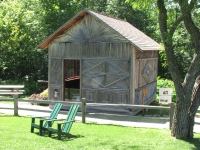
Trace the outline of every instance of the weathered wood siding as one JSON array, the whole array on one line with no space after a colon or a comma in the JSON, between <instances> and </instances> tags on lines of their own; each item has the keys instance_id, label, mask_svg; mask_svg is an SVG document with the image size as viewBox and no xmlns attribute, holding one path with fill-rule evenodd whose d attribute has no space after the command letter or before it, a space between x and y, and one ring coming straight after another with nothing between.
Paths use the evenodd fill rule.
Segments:
<instances>
[{"instance_id":1,"label":"weathered wood siding","mask_svg":"<svg viewBox=\"0 0 200 150\"><path fill-rule=\"evenodd\" d=\"M50 46L51 47L49 50L50 59L54 57L64 59L77 59L81 60L82 65L82 73L81 78L82 84L81 84L83 96L89 101L97 102L118 103L129 103L130 69L130 60L132 51L131 46L125 38L113 31L93 17L87 15L84 19L74 26L67 32L54 41ZM53 86L62 87L61 83L50 84L50 88L53 89ZM56 74L54 73L50 73L50 79ZM49 69L54 70L52 65Z\"/></svg>"},{"instance_id":2,"label":"weathered wood siding","mask_svg":"<svg viewBox=\"0 0 200 150\"><path fill-rule=\"evenodd\" d=\"M156 85L158 66L158 51L146 51L140 52L142 51L136 51L135 70L136 68L137 72L135 75L135 104L142 104L142 89L146 88L148 92L144 99L144 104L148 104L152 99L155 99L156 95Z\"/></svg>"},{"instance_id":3,"label":"weathered wood siding","mask_svg":"<svg viewBox=\"0 0 200 150\"><path fill-rule=\"evenodd\" d=\"M62 42L66 43L66 42L70 43L79 42L96 42L94 43L103 42L117 43L122 42L127 42L127 39L123 37L111 28L107 26L106 25L90 15L86 15L82 20L77 23L57 39L53 41L58 43Z\"/></svg>"},{"instance_id":4,"label":"weathered wood siding","mask_svg":"<svg viewBox=\"0 0 200 150\"><path fill-rule=\"evenodd\" d=\"M142 51L136 50L136 56L135 54L136 58L136 59L140 59L149 58L158 58L158 51L149 50L147 51Z\"/></svg>"},{"instance_id":5,"label":"weathered wood siding","mask_svg":"<svg viewBox=\"0 0 200 150\"><path fill-rule=\"evenodd\" d=\"M150 101L155 100L156 94L156 81L155 81L153 82L152 82L140 88L136 89L135 96L135 104L137 105L141 105L143 104L142 101L142 89L145 88L149 91L148 92L146 96L144 98L144 104L150 104L149 103Z\"/></svg>"},{"instance_id":6,"label":"weathered wood siding","mask_svg":"<svg viewBox=\"0 0 200 150\"><path fill-rule=\"evenodd\" d=\"M106 57L109 58L129 58L130 56L130 45L126 39L120 35L113 31L113 29L109 28L104 24L93 17L89 16L91 15L86 15L83 20L82 20L71 28L70 30L53 41L50 46L51 46L50 52L49 52L51 57L59 57L63 58L76 59L81 57L86 58Z\"/></svg>"},{"instance_id":7,"label":"weathered wood siding","mask_svg":"<svg viewBox=\"0 0 200 150\"><path fill-rule=\"evenodd\" d=\"M52 57L56 57L68 59L80 59L81 57L84 58L114 58L129 59L130 57L131 52L132 54L131 45L128 43L107 43L103 42L99 43L92 43L84 42L86 43L81 43L75 42L77 43L62 43L54 44L50 50L49 53L51 56Z\"/></svg>"},{"instance_id":8,"label":"weathered wood siding","mask_svg":"<svg viewBox=\"0 0 200 150\"><path fill-rule=\"evenodd\" d=\"M148 86L149 95L148 98L155 94L155 82L157 75L157 53L151 51L141 52L133 48L133 47L126 39L98 20L90 15L86 15L82 20L77 23L67 31L52 42L49 49L49 62L50 60L49 69L49 80L50 98L54 98L54 93L55 89L59 91L58 95L60 100L62 99L63 91L63 59L76 59L80 60L81 66L81 96L86 97L87 101L103 103L134 103L139 100L141 101L140 97L142 87Z\"/></svg>"},{"instance_id":9,"label":"weathered wood siding","mask_svg":"<svg viewBox=\"0 0 200 150\"><path fill-rule=\"evenodd\" d=\"M92 102L109 103L129 103L129 98L130 76L130 60L102 59L84 59L82 63L82 87L83 97L86 97L87 100Z\"/></svg>"},{"instance_id":10,"label":"weathered wood siding","mask_svg":"<svg viewBox=\"0 0 200 150\"><path fill-rule=\"evenodd\" d=\"M136 59L136 68L137 72L135 77L136 77L135 87L136 89L145 85L151 82L156 81L157 77L157 65L158 59L156 58L147 58L145 59Z\"/></svg>"},{"instance_id":11,"label":"weathered wood siding","mask_svg":"<svg viewBox=\"0 0 200 150\"><path fill-rule=\"evenodd\" d=\"M63 72L62 74L63 70L63 60L59 58L51 58L49 62L49 67L50 65L49 70L49 99L58 100L62 100L63 98Z\"/></svg>"}]
</instances>

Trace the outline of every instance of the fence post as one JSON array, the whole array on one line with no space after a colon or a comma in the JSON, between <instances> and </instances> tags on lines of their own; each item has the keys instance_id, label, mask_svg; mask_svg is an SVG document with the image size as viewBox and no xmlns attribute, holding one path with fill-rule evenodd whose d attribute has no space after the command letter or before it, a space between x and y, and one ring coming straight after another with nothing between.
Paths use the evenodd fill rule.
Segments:
<instances>
[{"instance_id":1,"label":"fence post","mask_svg":"<svg viewBox=\"0 0 200 150\"><path fill-rule=\"evenodd\" d=\"M169 104L170 108L169 114L170 118L169 125L169 129L171 130L173 119L174 111L174 107L175 107L173 102Z\"/></svg>"},{"instance_id":2,"label":"fence post","mask_svg":"<svg viewBox=\"0 0 200 150\"><path fill-rule=\"evenodd\" d=\"M14 116L18 116L18 95L13 95L14 101Z\"/></svg>"},{"instance_id":3,"label":"fence post","mask_svg":"<svg viewBox=\"0 0 200 150\"><path fill-rule=\"evenodd\" d=\"M162 117L163 116L162 109L160 109L160 116ZM162 106L162 103L159 103L160 106Z\"/></svg>"},{"instance_id":4,"label":"fence post","mask_svg":"<svg viewBox=\"0 0 200 150\"><path fill-rule=\"evenodd\" d=\"M86 118L85 120L86 116L86 99L84 98L82 98L82 123L85 123Z\"/></svg>"}]
</instances>

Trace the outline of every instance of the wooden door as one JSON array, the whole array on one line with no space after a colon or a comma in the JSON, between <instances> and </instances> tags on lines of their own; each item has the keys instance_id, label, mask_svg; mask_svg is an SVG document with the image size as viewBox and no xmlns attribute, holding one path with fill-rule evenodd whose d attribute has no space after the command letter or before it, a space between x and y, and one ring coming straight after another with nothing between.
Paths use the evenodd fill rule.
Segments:
<instances>
[{"instance_id":1,"label":"wooden door","mask_svg":"<svg viewBox=\"0 0 200 150\"><path fill-rule=\"evenodd\" d=\"M60 59L56 58L51 58L50 62L49 75L49 98L53 100L63 100L63 87L62 89L63 83L63 60L59 58Z\"/></svg>"},{"instance_id":2,"label":"wooden door","mask_svg":"<svg viewBox=\"0 0 200 150\"><path fill-rule=\"evenodd\" d=\"M86 59L81 63L83 64L82 77L82 83L83 97L86 97L90 102L107 103L129 103L129 84L130 86L129 77L129 73L130 61L126 60L122 60L118 59L119 60L111 59Z\"/></svg>"}]
</instances>

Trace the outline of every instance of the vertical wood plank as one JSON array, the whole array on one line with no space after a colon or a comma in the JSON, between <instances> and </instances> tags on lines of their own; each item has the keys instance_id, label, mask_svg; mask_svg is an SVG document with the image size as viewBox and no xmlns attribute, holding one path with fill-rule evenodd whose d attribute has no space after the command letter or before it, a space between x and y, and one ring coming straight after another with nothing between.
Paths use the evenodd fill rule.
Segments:
<instances>
[{"instance_id":1,"label":"vertical wood plank","mask_svg":"<svg viewBox=\"0 0 200 150\"><path fill-rule=\"evenodd\" d=\"M171 130L172 125L173 121L174 109L175 108L174 103L170 103L169 106L170 104L170 112L169 110L170 114L170 118L169 129Z\"/></svg>"},{"instance_id":2,"label":"vertical wood plank","mask_svg":"<svg viewBox=\"0 0 200 150\"><path fill-rule=\"evenodd\" d=\"M82 98L82 123L85 123L86 121L86 99L84 98Z\"/></svg>"},{"instance_id":3,"label":"vertical wood plank","mask_svg":"<svg viewBox=\"0 0 200 150\"><path fill-rule=\"evenodd\" d=\"M17 98L18 100L18 95L13 95L14 101L14 116L18 116L18 101Z\"/></svg>"}]
</instances>

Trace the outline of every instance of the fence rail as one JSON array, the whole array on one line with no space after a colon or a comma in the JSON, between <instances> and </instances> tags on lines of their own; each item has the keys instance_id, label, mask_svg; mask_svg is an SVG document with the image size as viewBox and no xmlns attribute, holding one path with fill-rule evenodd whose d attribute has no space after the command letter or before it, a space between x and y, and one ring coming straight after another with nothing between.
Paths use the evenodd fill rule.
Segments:
<instances>
[{"instance_id":1,"label":"fence rail","mask_svg":"<svg viewBox=\"0 0 200 150\"><path fill-rule=\"evenodd\" d=\"M21 110L33 111L42 112L51 112L47 110L36 109L24 108L19 108L18 106L18 102L25 102L43 104L50 104L61 103L65 106L70 106L70 105L75 103L81 105L82 122L85 123L86 121L86 111L87 107L106 107L118 109L157 109L161 111L164 110L169 110L169 129L171 129L172 125L174 111L174 107L175 107L174 103L170 103L169 106L157 106L143 105L139 105L121 104L108 104L90 103L86 103L86 99L84 97L81 101L81 102L58 101L46 100L26 100L18 98L18 94L22 94L24 90L18 90L24 87L23 85L11 85L7 86L1 85L0 88L3 88L3 90L0 90L0 95L4 95L5 94L7 95L12 94L13 96L13 98L0 98L0 101L9 101L14 102L14 106L13 108L7 107L8 108L2 107L0 105L0 109L3 109L14 110L14 115L17 116L18 116L18 111ZM197 113L200 113L200 110L198 110ZM5 89L9 89L10 90L5 90Z\"/></svg>"},{"instance_id":2,"label":"fence rail","mask_svg":"<svg viewBox=\"0 0 200 150\"><path fill-rule=\"evenodd\" d=\"M50 112L46 110L37 109L23 108L18 107L18 102L25 102L43 104L50 104L61 103L65 106L70 106L70 105L75 103L81 105L81 109L82 121L84 124L86 121L86 109L89 107L110 107L118 109L134 109L138 108L143 109L150 109L169 110L169 128L170 130L172 125L172 121L174 110L174 103L172 103L168 106L156 106L142 105L138 105L120 104L108 104L90 103L86 103L86 99L83 98L81 102L71 102L61 101L43 100L27 100L18 98L18 96L14 95L13 98L0 98L0 101L9 101L14 102L14 106L15 107L11 108L0 107L0 109L13 109L14 111L14 115L17 116L18 116L18 111L21 110L33 111L44 112Z\"/></svg>"}]
</instances>

